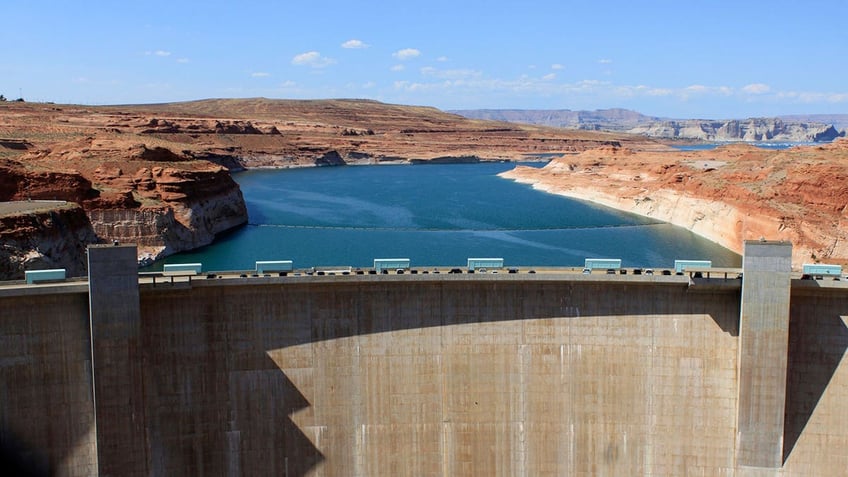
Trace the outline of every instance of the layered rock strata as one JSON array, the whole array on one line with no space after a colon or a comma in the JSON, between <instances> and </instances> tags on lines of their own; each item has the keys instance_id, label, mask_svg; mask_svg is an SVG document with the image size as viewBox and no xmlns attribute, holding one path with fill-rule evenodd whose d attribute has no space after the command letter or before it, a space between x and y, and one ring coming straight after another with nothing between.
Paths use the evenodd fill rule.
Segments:
<instances>
[{"instance_id":1,"label":"layered rock strata","mask_svg":"<svg viewBox=\"0 0 848 477\"><path fill-rule=\"evenodd\" d=\"M85 151L86 157L68 159L64 152L42 151L23 156L19 162L8 160L0 165L0 201L24 201L32 199L61 200L79 203L86 216L93 239L65 246L84 250L84 245L96 240L138 243L139 247L139 260L141 264L175 253L196 248L211 243L217 234L247 222L247 210L240 188L225 168L207 161L199 161L165 150L157 150L138 145L121 159L115 153L92 143L73 151ZM51 165L61 161L76 168L60 171L52 170ZM3 228L8 237L26 232ZM104 161L98 156L104 152L114 159ZM69 242L74 242L74 236L68 236Z\"/></svg>"},{"instance_id":2,"label":"layered rock strata","mask_svg":"<svg viewBox=\"0 0 848 477\"><path fill-rule=\"evenodd\" d=\"M495 120L586 130L600 130L642 135L659 139L698 140L717 142L828 142L845 135L844 120L840 115L820 115L720 120L690 119L666 119L648 116L626 109L608 109L592 111L551 110L464 110L455 112L468 118Z\"/></svg>"},{"instance_id":3,"label":"layered rock strata","mask_svg":"<svg viewBox=\"0 0 848 477\"><path fill-rule=\"evenodd\" d=\"M636 146L647 141L614 135L474 121L431 108L395 105L359 100L291 101L260 99L212 100L152 105L90 107L85 106L23 103L2 103L0 111L0 201L38 199L65 200L79 203L87 213L94 231L101 240L139 243L140 262L209 244L217 233L247 222L247 212L241 193L229 172L246 168L322 166L420 162L461 162L491 160L524 160L550 154L574 153L606 144Z\"/></svg>"},{"instance_id":4,"label":"layered rock strata","mask_svg":"<svg viewBox=\"0 0 848 477\"><path fill-rule=\"evenodd\" d=\"M541 169L520 166L501 175L542 190L596 203L668 222L688 229L740 254L743 241L751 239L787 240L793 242L793 266L798 269L804 263L821 262L848 264L848 149L848 140L841 140L828 145L800 147L779 151L772 151L746 145L725 146L711 151L668 152L660 153L638 152L623 148L602 148L576 155L557 158Z\"/></svg>"},{"instance_id":5,"label":"layered rock strata","mask_svg":"<svg viewBox=\"0 0 848 477\"><path fill-rule=\"evenodd\" d=\"M711 121L703 120L669 120L652 122L629 129L627 132L651 137L675 139L694 139L706 141L785 142L827 142L845 136L844 132L837 131L833 125L784 121L778 118L752 118L745 120Z\"/></svg>"},{"instance_id":6,"label":"layered rock strata","mask_svg":"<svg viewBox=\"0 0 848 477\"><path fill-rule=\"evenodd\" d=\"M7 203L0 207L0 279L7 280L23 279L25 270L64 268L68 277L84 276L86 272L86 246L99 241L84 210L78 204L67 202L24 201Z\"/></svg>"}]
</instances>

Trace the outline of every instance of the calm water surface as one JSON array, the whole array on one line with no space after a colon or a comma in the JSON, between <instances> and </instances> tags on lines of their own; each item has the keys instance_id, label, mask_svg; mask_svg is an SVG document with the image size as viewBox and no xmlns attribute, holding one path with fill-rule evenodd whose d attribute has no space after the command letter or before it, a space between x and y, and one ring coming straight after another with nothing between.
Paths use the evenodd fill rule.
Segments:
<instances>
[{"instance_id":1,"label":"calm water surface","mask_svg":"<svg viewBox=\"0 0 848 477\"><path fill-rule=\"evenodd\" d=\"M781 150L797 146L817 146L825 143L805 142L776 142L772 143L768 142L738 142L740 143L753 145L764 149ZM723 145L734 144L733 142L724 142L722 143L710 143L681 145L673 145L674 148L685 151L690 151L711 150Z\"/></svg>"},{"instance_id":2,"label":"calm water surface","mask_svg":"<svg viewBox=\"0 0 848 477\"><path fill-rule=\"evenodd\" d=\"M249 225L220 236L214 244L198 250L171 256L148 269L161 269L163 263L202 262L204 271L253 269L256 260L293 260L295 267L326 266L372 267L374 258L409 258L413 267L443 265L464 265L468 257L502 257L506 266L582 266L586 257L621 258L623 267L672 267L674 259L711 259L714 266L740 266L740 256L678 227L580 201L536 191L530 187L497 177L498 173L515 167L508 163L485 163L481 164L361 166L246 171L235 175L248 205Z\"/></svg>"}]
</instances>

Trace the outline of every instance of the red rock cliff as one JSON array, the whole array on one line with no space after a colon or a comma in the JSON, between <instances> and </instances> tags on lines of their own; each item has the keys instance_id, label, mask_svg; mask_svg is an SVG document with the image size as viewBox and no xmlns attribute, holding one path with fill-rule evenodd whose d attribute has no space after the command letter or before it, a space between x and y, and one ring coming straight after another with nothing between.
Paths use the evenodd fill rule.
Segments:
<instances>
[{"instance_id":1,"label":"red rock cliff","mask_svg":"<svg viewBox=\"0 0 848 477\"><path fill-rule=\"evenodd\" d=\"M207 161L193 159L162 148L154 150L142 145L135 145L127 149L117 148L114 143L100 143L91 138L28 153L15 160L7 160L0 164L0 201L39 199L75 201L79 203L87 214L94 232L100 240L139 243L140 263L211 243L216 234L245 223L247 219L246 206L239 187L225 168Z\"/></svg>"},{"instance_id":2,"label":"red rock cliff","mask_svg":"<svg viewBox=\"0 0 848 477\"><path fill-rule=\"evenodd\" d=\"M522 160L530 155L575 152L605 144L643 144L642 139L594 132L576 131L469 120L431 108L383 104L372 101L346 100L298 101L257 99L210 100L171 104L105 107L20 103L0 103L0 200L57 199L79 202L88 214L99 238L140 243L141 261L208 244L218 233L248 221L242 193L225 168L368 164L417 161Z\"/></svg>"},{"instance_id":3,"label":"red rock cliff","mask_svg":"<svg viewBox=\"0 0 848 477\"><path fill-rule=\"evenodd\" d=\"M144 262L164 256L210 244L217 234L246 223L247 219L246 206L240 189L226 170L219 166L210 165L198 170L183 170L166 167L141 168L135 173L130 181L134 197L139 197L141 202L137 207L111 207L93 203L88 212L98 236L114 238L139 244L140 260ZM105 179L104 183L126 182L122 175Z\"/></svg>"},{"instance_id":4,"label":"red rock cliff","mask_svg":"<svg viewBox=\"0 0 848 477\"><path fill-rule=\"evenodd\" d=\"M790 240L793 244L793 266L799 269L802 264L820 261L848 265L848 144L848 140L839 140L831 144L791 148L783 151L768 150L746 145L730 145L707 151L638 152L622 148L602 148L556 159L541 169L519 167L502 175L544 190L663 220L688 229L741 254L744 239Z\"/></svg>"}]
</instances>

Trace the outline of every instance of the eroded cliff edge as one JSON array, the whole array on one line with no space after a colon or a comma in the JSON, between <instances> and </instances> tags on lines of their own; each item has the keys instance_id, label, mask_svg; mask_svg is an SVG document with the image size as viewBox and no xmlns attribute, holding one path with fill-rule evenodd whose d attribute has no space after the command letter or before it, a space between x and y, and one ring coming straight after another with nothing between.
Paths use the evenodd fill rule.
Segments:
<instances>
[{"instance_id":1,"label":"eroded cliff edge","mask_svg":"<svg viewBox=\"0 0 848 477\"><path fill-rule=\"evenodd\" d=\"M0 204L0 279L24 279L24 270L64 268L69 277L84 275L86 270L85 245L99 241L84 210L77 204L70 202L34 201Z\"/></svg>"},{"instance_id":2,"label":"eroded cliff edge","mask_svg":"<svg viewBox=\"0 0 848 477\"><path fill-rule=\"evenodd\" d=\"M245 168L322 166L420 162L472 162L488 160L523 160L555 154L572 153L604 145L657 144L635 137L470 120L432 108L384 104L365 100L271 100L259 98L234 100L220 99L167 104L99 107L9 102L0 104L0 201L36 199L65 200L82 205L98 240L139 243L140 263L210 243L218 233L247 222L247 213L241 191L229 172Z\"/></svg>"},{"instance_id":3,"label":"eroded cliff edge","mask_svg":"<svg viewBox=\"0 0 848 477\"><path fill-rule=\"evenodd\" d=\"M0 161L0 201L58 200L76 204L84 212L89 232L73 235L62 235L70 242L64 246L69 255L76 250L78 257L66 260L85 262L84 248L88 243L107 241L131 242L139 244L139 262L145 263L174 253L210 244L217 234L247 222L247 209L240 189L226 168L204 160L196 160L170 152L153 154L146 145L138 145L113 151L114 145L88 138L62 147L32 151L14 160L8 159ZM55 221L41 221L43 231L30 227L16 227L17 222L3 223L4 244L32 236L52 236ZM19 257L7 259L6 264L22 264ZM68 273L84 272L84 268L70 267ZM30 268L46 268L30 262ZM18 273L13 273L3 278L17 278Z\"/></svg>"},{"instance_id":4,"label":"eroded cliff edge","mask_svg":"<svg viewBox=\"0 0 848 477\"><path fill-rule=\"evenodd\" d=\"M706 151L640 152L625 148L606 147L554 159L542 169L519 166L501 176L529 184L538 189L596 203L668 222L686 228L740 254L744 239L790 240L793 244L793 266L799 268L803 263L822 262L848 264L848 140L843 139L827 145L798 147L777 151L741 144L729 145Z\"/></svg>"}]
</instances>

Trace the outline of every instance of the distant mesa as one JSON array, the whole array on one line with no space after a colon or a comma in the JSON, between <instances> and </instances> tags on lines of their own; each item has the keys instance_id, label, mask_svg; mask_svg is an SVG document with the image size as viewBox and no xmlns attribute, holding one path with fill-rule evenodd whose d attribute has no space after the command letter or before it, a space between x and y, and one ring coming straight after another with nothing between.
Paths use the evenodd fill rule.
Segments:
<instances>
[{"instance_id":1,"label":"distant mesa","mask_svg":"<svg viewBox=\"0 0 848 477\"><path fill-rule=\"evenodd\" d=\"M692 119L671 119L648 116L627 109L609 109L590 111L551 110L457 110L451 112L472 119L494 120L583 130L606 131L641 135L653 138L726 142L735 141L758 142L829 142L839 137L845 137L848 126L848 115L801 115L781 117L716 120Z\"/></svg>"}]
</instances>

